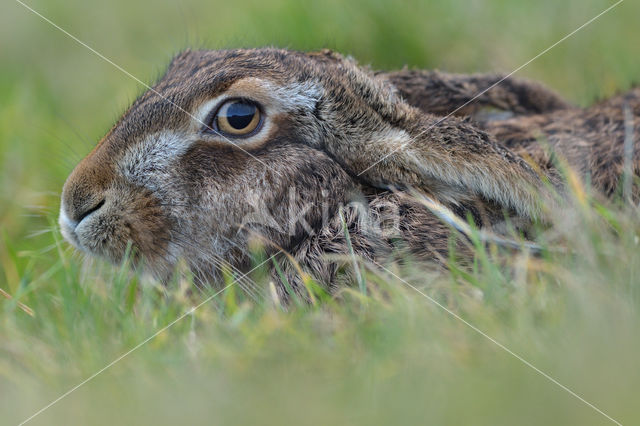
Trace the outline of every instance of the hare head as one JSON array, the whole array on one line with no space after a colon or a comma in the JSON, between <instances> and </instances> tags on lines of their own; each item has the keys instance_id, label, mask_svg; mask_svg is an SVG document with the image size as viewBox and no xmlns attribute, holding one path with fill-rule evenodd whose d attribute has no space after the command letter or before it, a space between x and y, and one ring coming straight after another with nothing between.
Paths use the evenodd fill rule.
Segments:
<instances>
[{"instance_id":1,"label":"hare head","mask_svg":"<svg viewBox=\"0 0 640 426\"><path fill-rule=\"evenodd\" d=\"M244 262L251 235L260 235L275 247L292 250L336 212L337 208L365 188L416 187L446 203L458 204L476 196L528 218L538 214L538 205L531 189L540 186L541 179L525 162L493 141L490 136L457 117L442 119L426 113L404 102L388 79L357 66L356 62L331 52L305 53L273 49L216 51L185 51L174 58L161 81L139 97L96 147L73 171L63 187L60 221L63 234L75 247L117 262L123 257L129 244L157 276L169 274L178 259L185 258L193 270L206 276L220 261Z\"/></svg>"}]
</instances>

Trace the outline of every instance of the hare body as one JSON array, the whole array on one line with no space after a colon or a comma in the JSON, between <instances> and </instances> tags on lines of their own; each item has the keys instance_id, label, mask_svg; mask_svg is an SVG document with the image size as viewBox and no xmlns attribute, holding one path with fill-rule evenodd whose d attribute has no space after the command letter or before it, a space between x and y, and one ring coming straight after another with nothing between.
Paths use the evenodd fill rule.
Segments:
<instances>
[{"instance_id":1,"label":"hare body","mask_svg":"<svg viewBox=\"0 0 640 426\"><path fill-rule=\"evenodd\" d=\"M481 226L492 226L503 220L505 213L525 220L540 217L540 204L548 195L548 182L562 192L560 177L536 146L536 131L555 138L554 127L587 113L590 125L597 113L573 108L556 95L536 84L510 79L490 91L450 117L443 116L455 110L457 101L473 99L471 92L495 76L468 77L408 71L378 75L333 52L304 53L273 49L218 51L185 51L174 59L163 78L136 101L96 147L72 172L63 189L60 222L64 237L82 250L119 262L130 242L147 269L163 280L171 275L177 261L184 258L200 283L215 282L222 264L246 271L252 263L250 246L259 241L269 255L276 254L292 291L304 294L296 263L328 287L339 285L336 278L342 262L328 257L352 254L371 260L383 259L396 248L406 248L420 258L444 262L450 247L449 228L404 190L412 188L426 194L465 218L470 213ZM516 116L507 120L471 121L463 115L477 113L483 105L511 111ZM593 137L590 166L582 170L594 172L619 147L597 148ZM273 276L283 297L287 289L274 269ZM578 134L587 139L599 131L597 126ZM552 143L556 147L565 147L564 142Z\"/></svg>"}]
</instances>

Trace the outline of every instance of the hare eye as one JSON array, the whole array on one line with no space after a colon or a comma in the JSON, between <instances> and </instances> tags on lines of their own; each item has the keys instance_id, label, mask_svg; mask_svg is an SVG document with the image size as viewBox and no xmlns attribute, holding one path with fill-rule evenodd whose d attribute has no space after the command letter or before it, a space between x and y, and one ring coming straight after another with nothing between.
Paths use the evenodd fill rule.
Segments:
<instances>
[{"instance_id":1,"label":"hare eye","mask_svg":"<svg viewBox=\"0 0 640 426\"><path fill-rule=\"evenodd\" d=\"M246 100L236 99L225 102L217 111L214 117L213 122L214 128L222 134L230 136L247 136L257 131L262 122L260 110L256 104Z\"/></svg>"}]
</instances>

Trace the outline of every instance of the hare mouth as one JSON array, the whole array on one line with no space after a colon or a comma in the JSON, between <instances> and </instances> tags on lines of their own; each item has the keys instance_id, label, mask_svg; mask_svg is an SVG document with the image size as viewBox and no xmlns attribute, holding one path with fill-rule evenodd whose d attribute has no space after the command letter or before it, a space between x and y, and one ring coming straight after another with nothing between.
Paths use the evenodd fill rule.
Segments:
<instances>
[{"instance_id":1,"label":"hare mouth","mask_svg":"<svg viewBox=\"0 0 640 426\"><path fill-rule=\"evenodd\" d=\"M119 188L106 191L105 197L82 213L75 219L69 215L63 205L60 212L59 223L62 236L76 248L86 253L103 258L113 263L119 263L126 259L136 264L142 263L152 268L169 263L174 256L169 246L169 232L172 227L159 200L147 193L128 191Z\"/></svg>"}]
</instances>

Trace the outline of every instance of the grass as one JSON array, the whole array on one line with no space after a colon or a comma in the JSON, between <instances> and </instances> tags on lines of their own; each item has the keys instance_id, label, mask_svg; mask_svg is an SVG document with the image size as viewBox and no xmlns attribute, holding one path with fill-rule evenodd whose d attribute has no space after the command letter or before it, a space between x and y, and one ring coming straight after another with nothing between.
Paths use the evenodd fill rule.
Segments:
<instances>
[{"instance_id":1,"label":"grass","mask_svg":"<svg viewBox=\"0 0 640 426\"><path fill-rule=\"evenodd\" d=\"M475 267L441 273L410 264L377 266L360 264L362 279L351 288L311 306L294 306L286 312L269 299L255 302L234 285L32 420L31 424L248 424L407 424L609 424L608 419L406 285L412 285L623 424L638 423L640 285L638 280L640 223L637 210L619 203L602 203L588 196L578 198L537 242L546 247L566 247L566 252L546 251L541 257L478 246ZM16 3L5 4L0 23L0 267L0 424L17 424L206 299L207 295L188 296L185 282L164 289L122 267L83 262L61 239L55 228L59 189L70 171L142 89L136 83ZM273 45L304 49L333 47L377 68L424 67L460 72L511 71L610 5L597 0L525 3L501 1L394 2L368 1L306 3L285 0L222 2L94 2L33 0L30 5L141 79L153 80L173 53L188 45L211 47ZM522 75L541 80L582 105L627 88L638 78L637 3L626 2L525 68ZM268 287L258 269L251 278Z\"/></svg>"}]
</instances>

